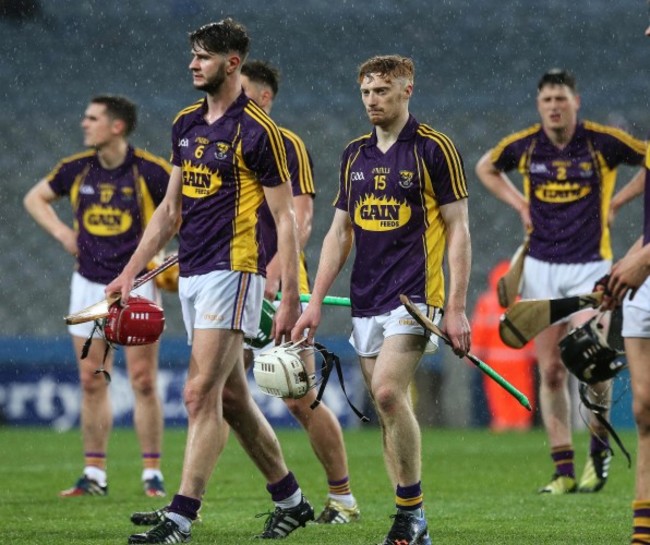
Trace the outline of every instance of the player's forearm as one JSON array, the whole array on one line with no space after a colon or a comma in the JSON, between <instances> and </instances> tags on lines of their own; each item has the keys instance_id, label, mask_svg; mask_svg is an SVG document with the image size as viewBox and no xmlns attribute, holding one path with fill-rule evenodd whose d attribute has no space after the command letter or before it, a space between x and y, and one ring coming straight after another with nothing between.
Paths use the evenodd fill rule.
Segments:
<instances>
[{"instance_id":1,"label":"player's forearm","mask_svg":"<svg viewBox=\"0 0 650 545\"><path fill-rule=\"evenodd\" d=\"M124 270L133 276L137 275L166 245L173 237L177 233L180 226L180 210L174 206L170 206L165 200L159 207L155 210L143 233L140 241L135 251L131 257Z\"/></svg>"},{"instance_id":2,"label":"player's forearm","mask_svg":"<svg viewBox=\"0 0 650 545\"><path fill-rule=\"evenodd\" d=\"M298 279L299 269L299 249L296 226L293 212L289 210L278 218L277 226L278 244L278 249L276 258L279 258L281 271L280 275L283 295L283 299L295 300L299 300L299 283Z\"/></svg>"},{"instance_id":3,"label":"player's forearm","mask_svg":"<svg viewBox=\"0 0 650 545\"><path fill-rule=\"evenodd\" d=\"M61 220L52 206L51 202L55 197L53 193L49 192L42 181L29 191L24 197L23 202L25 209L39 226L51 236L58 241L62 243L69 237L73 229Z\"/></svg>"},{"instance_id":4,"label":"player's forearm","mask_svg":"<svg viewBox=\"0 0 650 545\"><path fill-rule=\"evenodd\" d=\"M619 208L643 193L645 184L645 169L640 169L631 180L616 193L612 199L611 204L611 209L615 212L617 212Z\"/></svg>"},{"instance_id":5,"label":"player's forearm","mask_svg":"<svg viewBox=\"0 0 650 545\"><path fill-rule=\"evenodd\" d=\"M293 202L296 216L297 230L299 250L303 251L311 235L313 220L313 197L310 195L301 195L294 198Z\"/></svg>"},{"instance_id":6,"label":"player's forearm","mask_svg":"<svg viewBox=\"0 0 650 545\"><path fill-rule=\"evenodd\" d=\"M466 199L441 208L447 231L447 255L449 275L448 292L446 308L465 313L471 266L471 238L469 228L467 203Z\"/></svg>"},{"instance_id":7,"label":"player's forearm","mask_svg":"<svg viewBox=\"0 0 650 545\"><path fill-rule=\"evenodd\" d=\"M527 207L527 202L524 196L511 181L506 174L495 168L490 159L489 154L485 154L477 164L475 172L482 183L492 194L502 201L509 205L519 213Z\"/></svg>"},{"instance_id":8,"label":"player's forearm","mask_svg":"<svg viewBox=\"0 0 650 545\"><path fill-rule=\"evenodd\" d=\"M352 245L352 237L351 233L344 230L338 230L332 226L325 236L320 256L318 269L312 292L311 302L320 305L329 291L348 258Z\"/></svg>"}]
</instances>

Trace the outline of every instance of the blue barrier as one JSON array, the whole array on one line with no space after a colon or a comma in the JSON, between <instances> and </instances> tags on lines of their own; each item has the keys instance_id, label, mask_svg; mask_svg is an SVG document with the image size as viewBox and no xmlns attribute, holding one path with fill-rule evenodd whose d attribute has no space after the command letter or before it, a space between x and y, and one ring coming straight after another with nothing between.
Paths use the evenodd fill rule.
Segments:
<instances>
[{"instance_id":1,"label":"blue barrier","mask_svg":"<svg viewBox=\"0 0 650 545\"><path fill-rule=\"evenodd\" d=\"M79 426L80 401L77 368L71 342L68 337L40 338L0 338L0 412L7 425L47 425L61 430ZM161 397L166 426L184 425L187 419L182 396L190 350L184 338L162 338L161 343L158 388ZM110 390L115 426L131 426L133 413L133 396L126 372L123 351L117 348ZM360 408L364 399L364 386L355 355L346 338L340 337L318 339L341 358L348 393L356 406ZM263 395L249 375L249 385L256 401L273 426L295 426L295 422L281 400ZM348 406L336 377L332 376L323 399L337 416L343 426L357 426L358 420Z\"/></svg>"}]
</instances>

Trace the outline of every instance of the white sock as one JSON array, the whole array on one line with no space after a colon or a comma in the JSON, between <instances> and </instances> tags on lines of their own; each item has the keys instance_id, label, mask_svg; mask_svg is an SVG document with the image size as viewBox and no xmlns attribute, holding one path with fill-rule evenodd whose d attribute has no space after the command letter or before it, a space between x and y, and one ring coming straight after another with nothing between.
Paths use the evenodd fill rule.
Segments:
<instances>
[{"instance_id":1,"label":"white sock","mask_svg":"<svg viewBox=\"0 0 650 545\"><path fill-rule=\"evenodd\" d=\"M165 517L175 522L179 527L181 531L186 533L191 530L192 521L188 518L181 515L177 513L171 512L166 512Z\"/></svg>"},{"instance_id":2,"label":"white sock","mask_svg":"<svg viewBox=\"0 0 650 545\"><path fill-rule=\"evenodd\" d=\"M351 508L355 506L357 502L355 498L352 494L344 495L338 495L329 493L328 497L340 503L347 508Z\"/></svg>"},{"instance_id":3,"label":"white sock","mask_svg":"<svg viewBox=\"0 0 650 545\"><path fill-rule=\"evenodd\" d=\"M106 471L101 469L94 466L86 466L84 469L84 475L90 479L95 481L101 486L107 486L107 475Z\"/></svg>"},{"instance_id":4,"label":"white sock","mask_svg":"<svg viewBox=\"0 0 650 545\"><path fill-rule=\"evenodd\" d=\"M298 506L301 501L302 497L302 492L299 487L296 492L284 500L280 501L274 502L276 506L285 509L290 509Z\"/></svg>"},{"instance_id":5,"label":"white sock","mask_svg":"<svg viewBox=\"0 0 650 545\"><path fill-rule=\"evenodd\" d=\"M147 468L148 469L143 469L142 476L142 481L145 481L153 478L156 477L162 481L163 481L163 476L161 471L157 469L153 469Z\"/></svg>"}]
</instances>

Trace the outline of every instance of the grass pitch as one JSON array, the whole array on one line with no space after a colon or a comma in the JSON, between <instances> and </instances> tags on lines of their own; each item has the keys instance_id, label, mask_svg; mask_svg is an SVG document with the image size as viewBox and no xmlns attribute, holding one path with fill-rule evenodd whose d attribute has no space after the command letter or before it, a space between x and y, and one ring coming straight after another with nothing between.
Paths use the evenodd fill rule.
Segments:
<instances>
[{"instance_id":1,"label":"grass pitch","mask_svg":"<svg viewBox=\"0 0 650 545\"><path fill-rule=\"evenodd\" d=\"M547 482L552 472L544 432L537 430L531 432L495 435L483 430L425 430L423 440L423 483L428 520L433 543L446 545L475 544L523 545L562 544L615 545L629 543L634 474L618 451L614 457L608 484L600 493L554 497L536 495L536 489ZM57 492L72 485L80 473L82 464L80 435L77 430L61 433L46 429L0 428L0 543L61 545L126 543L128 535L139 529L128 522L131 511L162 507L166 502L147 499L141 491L139 450L133 430L117 429L113 432L109 452L109 496L59 499ZM205 498L202 523L194 526L192 542L199 544L250 544L265 520L254 516L273 508L263 480L236 442L231 439L218 465ZM355 544L371 545L381 542L391 523L389 516L394 511L393 492L386 477L380 452L381 438L376 427L345 432L353 487L362 511L362 521L352 525L327 527L311 525L290 535L285 542L306 545ZM322 507L327 491L323 474L311 451L305 434L297 429L278 432L288 463L317 511ZM181 429L168 429L165 434L163 467L170 496L178 486L186 433ZM575 439L577 471L582 471L589 438L582 432ZM636 443L633 432L623 432L622 437L634 456Z\"/></svg>"}]
</instances>

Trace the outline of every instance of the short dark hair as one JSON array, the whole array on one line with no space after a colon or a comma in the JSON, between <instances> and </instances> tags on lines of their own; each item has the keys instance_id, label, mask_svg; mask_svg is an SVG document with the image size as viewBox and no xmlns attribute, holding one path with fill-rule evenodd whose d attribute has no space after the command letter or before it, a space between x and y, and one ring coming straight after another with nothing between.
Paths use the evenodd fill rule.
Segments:
<instances>
[{"instance_id":1,"label":"short dark hair","mask_svg":"<svg viewBox=\"0 0 650 545\"><path fill-rule=\"evenodd\" d=\"M543 74L538 83L537 88L540 92L543 87L551 85L564 85L570 88L573 93L576 93L577 89L575 77L567 70L558 68L553 68Z\"/></svg>"},{"instance_id":2,"label":"short dark hair","mask_svg":"<svg viewBox=\"0 0 650 545\"><path fill-rule=\"evenodd\" d=\"M277 68L264 61L258 60L252 60L246 62L242 67L241 71L242 75L247 76L251 82L267 85L271 89L275 98L279 89L280 74Z\"/></svg>"},{"instance_id":3,"label":"short dark hair","mask_svg":"<svg viewBox=\"0 0 650 545\"><path fill-rule=\"evenodd\" d=\"M227 18L220 21L207 24L190 33L189 38L192 46L198 46L211 53L223 54L234 51L240 54L243 60L247 56L250 46L250 39L244 26L231 18Z\"/></svg>"},{"instance_id":4,"label":"short dark hair","mask_svg":"<svg viewBox=\"0 0 650 545\"><path fill-rule=\"evenodd\" d=\"M128 136L134 131L137 125L137 108L134 102L124 96L112 95L97 95L91 99L91 103L104 105L108 116L114 119L119 119L125 123L125 135Z\"/></svg>"}]
</instances>

